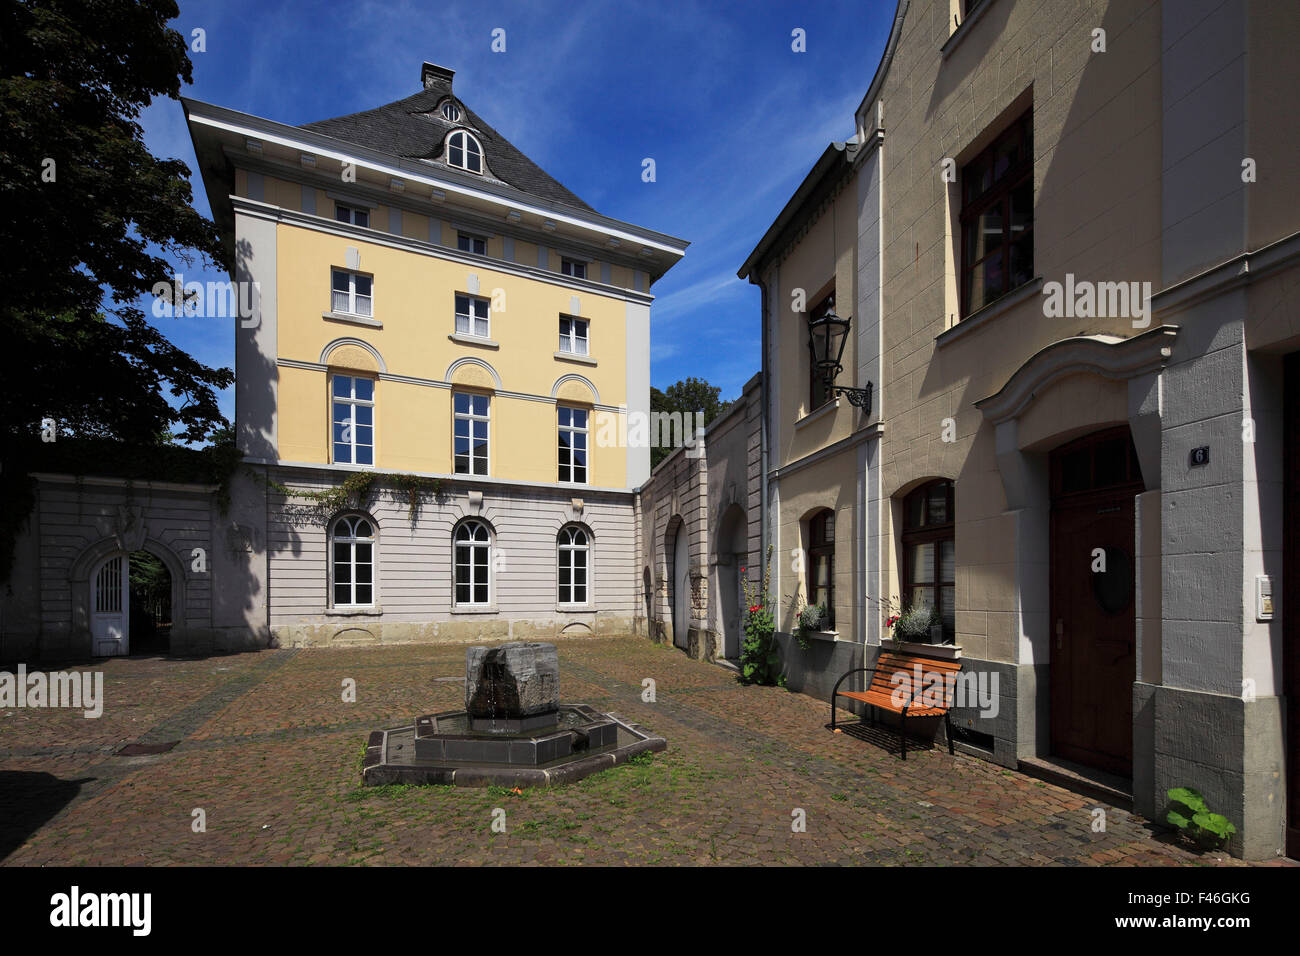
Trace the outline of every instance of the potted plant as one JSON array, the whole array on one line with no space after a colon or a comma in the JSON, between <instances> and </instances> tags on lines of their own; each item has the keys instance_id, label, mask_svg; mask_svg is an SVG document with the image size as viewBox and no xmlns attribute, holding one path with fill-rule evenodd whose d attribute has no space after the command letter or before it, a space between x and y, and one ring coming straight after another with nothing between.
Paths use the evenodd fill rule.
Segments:
<instances>
[{"instance_id":1,"label":"potted plant","mask_svg":"<svg viewBox=\"0 0 1300 956\"><path fill-rule=\"evenodd\" d=\"M904 608L894 620L893 629L895 639L900 642L931 643L932 627L939 624L938 616L930 606L910 606Z\"/></svg>"},{"instance_id":2,"label":"potted plant","mask_svg":"<svg viewBox=\"0 0 1300 956\"><path fill-rule=\"evenodd\" d=\"M805 605L799 613L795 636L801 648L806 650L811 646L808 634L822 629L828 617L826 606L820 603L819 605Z\"/></svg>"}]
</instances>

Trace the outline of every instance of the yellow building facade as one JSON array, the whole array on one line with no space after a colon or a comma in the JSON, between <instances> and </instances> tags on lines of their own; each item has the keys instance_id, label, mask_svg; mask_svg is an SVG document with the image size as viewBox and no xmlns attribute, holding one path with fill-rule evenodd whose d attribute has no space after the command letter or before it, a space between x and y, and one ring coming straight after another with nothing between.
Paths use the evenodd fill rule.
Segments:
<instances>
[{"instance_id":1,"label":"yellow building facade","mask_svg":"<svg viewBox=\"0 0 1300 956\"><path fill-rule=\"evenodd\" d=\"M253 307L236 328L236 430L249 476L235 494L231 538L246 543L252 620L260 620L272 640L298 645L534 636L630 629L638 602L633 493L649 474L649 444L629 440L629 424L648 416L651 285L685 253L684 241L602 216L532 163L454 94L451 70L425 63L419 93L375 109L295 128L192 100L185 103L203 178L236 281L251 286ZM361 472L373 477L344 507L324 514L320 497Z\"/></svg>"}]
</instances>

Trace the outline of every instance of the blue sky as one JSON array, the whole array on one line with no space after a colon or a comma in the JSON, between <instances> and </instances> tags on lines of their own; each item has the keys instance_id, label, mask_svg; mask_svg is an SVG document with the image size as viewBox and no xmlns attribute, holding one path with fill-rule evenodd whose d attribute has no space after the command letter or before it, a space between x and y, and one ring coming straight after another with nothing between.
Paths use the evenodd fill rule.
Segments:
<instances>
[{"instance_id":1,"label":"blue sky","mask_svg":"<svg viewBox=\"0 0 1300 956\"><path fill-rule=\"evenodd\" d=\"M206 52L191 52L195 79L184 95L294 125L378 106L419 90L420 65L426 60L454 69L457 95L545 170L603 214L690 240L687 256L653 287L651 380L659 389L692 374L721 387L723 399L734 398L759 366L758 288L736 279L736 271L826 146L853 133L853 114L879 62L895 7L894 0L694 3L534 2L247 2L243 0L181 0L176 30L205 30ZM233 328L220 319L156 319L174 342L210 365L233 367ZM181 108L175 101L157 101L141 118L152 152L195 163ZM657 182L640 180L645 156L656 161ZM506 52L491 52L492 30L506 30ZM791 32L805 30L807 52L793 53ZM205 215L210 211L196 174L196 204ZM232 389L222 396L222 411L233 420ZM185 271L186 279L221 278Z\"/></svg>"}]
</instances>

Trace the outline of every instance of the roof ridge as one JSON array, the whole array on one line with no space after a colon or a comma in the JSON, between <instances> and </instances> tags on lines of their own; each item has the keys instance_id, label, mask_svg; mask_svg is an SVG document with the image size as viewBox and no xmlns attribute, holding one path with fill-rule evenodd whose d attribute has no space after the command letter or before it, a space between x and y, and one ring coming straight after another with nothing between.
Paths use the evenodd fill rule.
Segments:
<instances>
[{"instance_id":1,"label":"roof ridge","mask_svg":"<svg viewBox=\"0 0 1300 956\"><path fill-rule=\"evenodd\" d=\"M430 90L420 90L415 93L386 104L337 116L330 117L304 124L299 124L298 128L309 129L326 123L355 118L376 113L383 110L398 106L412 100L425 96L434 91ZM431 105L437 106L436 98Z\"/></svg>"}]
</instances>

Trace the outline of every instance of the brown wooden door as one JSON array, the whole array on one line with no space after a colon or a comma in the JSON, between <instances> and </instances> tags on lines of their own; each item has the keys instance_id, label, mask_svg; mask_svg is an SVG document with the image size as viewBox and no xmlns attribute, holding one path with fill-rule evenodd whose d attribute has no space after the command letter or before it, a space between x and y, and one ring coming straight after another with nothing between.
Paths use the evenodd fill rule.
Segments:
<instances>
[{"instance_id":1,"label":"brown wooden door","mask_svg":"<svg viewBox=\"0 0 1300 956\"><path fill-rule=\"evenodd\" d=\"M1050 670L1052 751L1061 757L1127 777L1132 775L1132 695L1135 676L1135 541L1134 494L1142 490L1135 455L1126 429L1108 431L1070 444L1053 455Z\"/></svg>"}]
</instances>

